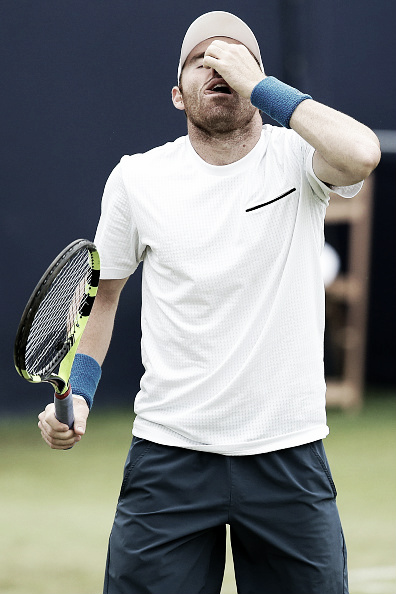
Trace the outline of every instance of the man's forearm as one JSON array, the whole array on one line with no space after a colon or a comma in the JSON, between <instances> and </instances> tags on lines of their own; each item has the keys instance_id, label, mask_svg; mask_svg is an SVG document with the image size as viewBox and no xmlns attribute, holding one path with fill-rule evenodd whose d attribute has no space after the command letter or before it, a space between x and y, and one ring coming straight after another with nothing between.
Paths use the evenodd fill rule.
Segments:
<instances>
[{"instance_id":1,"label":"man's forearm","mask_svg":"<svg viewBox=\"0 0 396 594\"><path fill-rule=\"evenodd\" d=\"M100 281L98 292L85 330L78 349L79 353L88 355L102 365L109 347L113 330L115 317L118 305L120 293L125 284L127 279L117 280L104 280Z\"/></svg>"},{"instance_id":2,"label":"man's forearm","mask_svg":"<svg viewBox=\"0 0 396 594\"><path fill-rule=\"evenodd\" d=\"M295 110L290 120L290 126L312 146L316 149L314 160L314 169L317 176L325 182L339 186L354 184L366 178L378 164L380 157L379 141L374 133L366 126L350 117L327 106L312 100L306 100L299 104Z\"/></svg>"}]
</instances>

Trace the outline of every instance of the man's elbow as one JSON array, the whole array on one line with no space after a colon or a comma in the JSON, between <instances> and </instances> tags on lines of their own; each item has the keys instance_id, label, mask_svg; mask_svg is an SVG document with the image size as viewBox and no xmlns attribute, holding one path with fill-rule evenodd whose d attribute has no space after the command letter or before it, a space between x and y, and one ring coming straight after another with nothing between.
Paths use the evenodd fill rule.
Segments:
<instances>
[{"instance_id":1,"label":"man's elbow","mask_svg":"<svg viewBox=\"0 0 396 594\"><path fill-rule=\"evenodd\" d=\"M366 179L375 169L378 165L380 161L381 157L381 152L379 142L375 136L375 140L368 142L361 146L356 162L355 175L361 180Z\"/></svg>"}]
</instances>

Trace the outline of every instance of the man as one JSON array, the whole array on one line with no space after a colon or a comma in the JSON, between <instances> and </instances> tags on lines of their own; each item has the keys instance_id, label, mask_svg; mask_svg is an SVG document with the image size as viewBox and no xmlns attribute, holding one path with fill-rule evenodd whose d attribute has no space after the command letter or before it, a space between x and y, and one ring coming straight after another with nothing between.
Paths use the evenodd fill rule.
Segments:
<instances>
[{"instance_id":1,"label":"man","mask_svg":"<svg viewBox=\"0 0 396 594\"><path fill-rule=\"evenodd\" d=\"M343 594L347 593L346 551L335 500L336 492L321 440L327 436L323 363L324 294L319 257L323 246L323 223L330 190L346 197L354 196L381 158L376 136L365 126L265 74L256 38L244 22L229 13L213 12L199 17L187 31L181 51L177 85L172 90L173 105L187 115L188 136L142 154L124 157L111 174L106 185L96 239L102 262L100 289L73 368L71 382L75 395L75 431L57 422L51 405L38 417L43 438L53 448L66 449L81 439L110 339L119 297L127 279L142 261L142 359L145 369L135 404L134 436L128 458L109 547L104 592L110 594L219 594L224 570L225 526L229 523L236 580L240 594ZM272 116L281 126L262 125L260 110Z\"/></svg>"}]
</instances>

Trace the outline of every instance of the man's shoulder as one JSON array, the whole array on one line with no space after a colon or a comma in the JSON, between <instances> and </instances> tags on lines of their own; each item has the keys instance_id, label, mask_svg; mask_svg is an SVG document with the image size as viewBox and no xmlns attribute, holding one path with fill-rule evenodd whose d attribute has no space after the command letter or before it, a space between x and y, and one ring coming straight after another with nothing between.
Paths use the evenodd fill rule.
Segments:
<instances>
[{"instance_id":1,"label":"man's shoulder","mask_svg":"<svg viewBox=\"0 0 396 594\"><path fill-rule=\"evenodd\" d=\"M266 138L266 150L267 154L273 155L278 159L282 161L295 161L296 159L301 162L305 162L306 156L311 147L309 145L298 133L291 129L287 129L283 127L264 124L262 133Z\"/></svg>"},{"instance_id":2,"label":"man's shoulder","mask_svg":"<svg viewBox=\"0 0 396 594\"><path fill-rule=\"evenodd\" d=\"M144 152L130 155L124 155L121 160L122 167L143 167L146 165L152 167L157 162L163 161L165 159L173 159L184 150L186 137L182 136L174 140L152 148Z\"/></svg>"},{"instance_id":3,"label":"man's shoulder","mask_svg":"<svg viewBox=\"0 0 396 594\"><path fill-rule=\"evenodd\" d=\"M305 142L294 130L285 128L279 125L263 124L262 134L268 138L268 140L274 143L279 142L290 143L301 142L299 141Z\"/></svg>"}]
</instances>

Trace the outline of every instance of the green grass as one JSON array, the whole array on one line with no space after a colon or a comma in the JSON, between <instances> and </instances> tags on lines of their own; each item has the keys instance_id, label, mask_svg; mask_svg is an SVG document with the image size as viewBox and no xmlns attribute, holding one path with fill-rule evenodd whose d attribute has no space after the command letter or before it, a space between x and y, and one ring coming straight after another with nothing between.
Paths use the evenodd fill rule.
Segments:
<instances>
[{"instance_id":1,"label":"green grass","mask_svg":"<svg viewBox=\"0 0 396 594\"><path fill-rule=\"evenodd\" d=\"M332 412L327 416L331 432L325 443L334 478L339 492L338 503L348 546L349 564L351 568L361 568L375 566L396 564L396 399L369 398L364 409L359 415Z\"/></svg>"},{"instance_id":2,"label":"green grass","mask_svg":"<svg viewBox=\"0 0 396 594\"><path fill-rule=\"evenodd\" d=\"M2 489L0 495L0 558L3 569L0 573L0 593L5 594L65 594L101 593L107 545L122 476L123 465L131 439L131 413L92 414L84 441L69 452L51 451L41 439L34 419L18 422L11 420L1 425L0 432Z\"/></svg>"},{"instance_id":3,"label":"green grass","mask_svg":"<svg viewBox=\"0 0 396 594\"><path fill-rule=\"evenodd\" d=\"M89 420L87 433L82 442L69 452L51 451L40 438L35 418L3 420L0 425L0 471L2 479L0 494L0 593L5 594L96 594L101 593L107 545L122 477L123 466L131 438L131 411L116 411L108 413L95 408ZM324 441L339 495L338 502L348 546L349 564L351 571L351 594L394 594L396 587L393 570L384 570L372 583L358 571L365 568L395 566L396 552L396 397L371 395L360 413L329 412L330 436ZM236 594L232 566L228 561L222 594Z\"/></svg>"}]
</instances>

